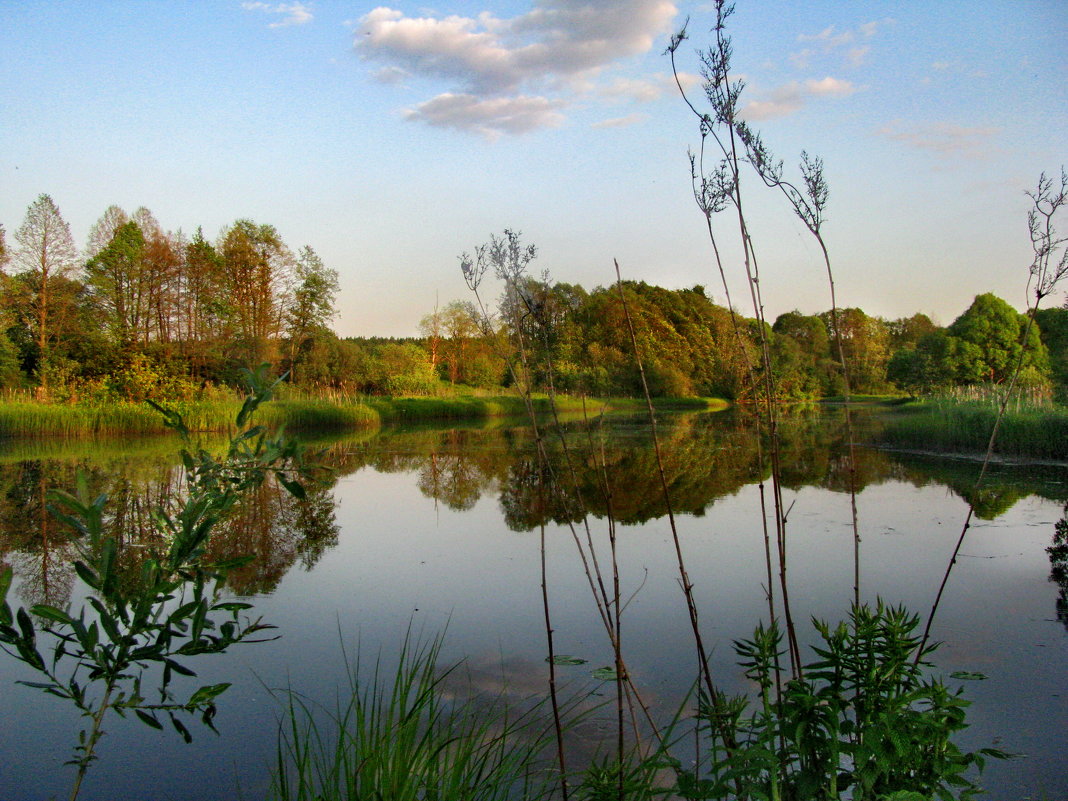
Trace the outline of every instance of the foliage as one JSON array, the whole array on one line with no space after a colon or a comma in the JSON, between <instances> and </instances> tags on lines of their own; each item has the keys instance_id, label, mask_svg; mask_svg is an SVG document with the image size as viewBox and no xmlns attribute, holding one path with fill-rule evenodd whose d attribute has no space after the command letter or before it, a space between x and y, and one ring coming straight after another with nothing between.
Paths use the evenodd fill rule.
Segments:
<instances>
[{"instance_id":1,"label":"foliage","mask_svg":"<svg viewBox=\"0 0 1068 801\"><path fill-rule=\"evenodd\" d=\"M315 339L329 335L327 325L335 313L335 298L339 288L337 272L326 267L320 258L310 246L303 247L296 262L294 276L296 283L291 304L285 313L286 335L289 341L288 363L291 380L296 381L297 365L306 360L307 354Z\"/></svg>"},{"instance_id":2,"label":"foliage","mask_svg":"<svg viewBox=\"0 0 1068 801\"><path fill-rule=\"evenodd\" d=\"M969 798L980 791L968 772L974 768L982 770L986 757L1005 758L1005 753L991 749L963 753L951 739L964 728L967 706L961 689L951 690L941 680L927 676L934 645L924 647L915 633L920 618L901 607L889 607L880 602L874 607L854 606L848 620L833 626L813 620L822 644L812 648L818 658L805 666L802 676L788 681L777 699L775 693L778 658L783 653L777 624L757 626L752 637L734 644L746 677L760 689L753 703L743 696L716 707L702 697L698 713L712 758L704 772L681 770L678 793L688 799L760 798L811 799ZM720 734L725 721L733 741L726 743Z\"/></svg>"},{"instance_id":3,"label":"foliage","mask_svg":"<svg viewBox=\"0 0 1068 801\"><path fill-rule=\"evenodd\" d=\"M1021 383L1036 383L1048 370L1048 358L1037 329L1028 325L1027 317L1018 313L1002 300L989 292L976 297L969 308L949 326L948 332L960 341L955 366L957 380L961 383L978 383L983 382L1004 383L1010 376L1023 355ZM1025 331L1029 332L1027 342L1021 342Z\"/></svg>"},{"instance_id":4,"label":"foliage","mask_svg":"<svg viewBox=\"0 0 1068 801\"><path fill-rule=\"evenodd\" d=\"M1068 402L1068 307L1039 309L1034 316L1040 332L1040 338L1049 355L1052 380L1054 384L1055 396L1060 402Z\"/></svg>"},{"instance_id":5,"label":"foliage","mask_svg":"<svg viewBox=\"0 0 1068 801\"><path fill-rule=\"evenodd\" d=\"M73 703L89 721L81 732L71 762L78 769L71 796L75 799L104 732L103 721L111 710L122 717L131 712L144 723L159 730L165 718L187 742L192 737L182 718L194 714L211 729L218 697L230 686L226 683L201 686L181 701L174 677L197 675L185 662L198 654L222 653L236 643L257 641L252 637L270 627L245 615L251 605L221 599L227 572L248 560L240 559L211 564L203 559L214 527L227 516L241 496L261 484L270 473L291 492L302 497L304 489L290 474L299 464L295 443L280 437L267 438L263 427L251 425L250 416L270 395L265 366L249 376L251 391L237 416L235 433L221 461L203 449L182 451L188 495L175 509L159 507L151 523L164 547L145 561L136 582L119 581L122 533L107 533L102 523L107 496L90 498L84 477L80 477L76 494L53 491L49 508L71 530L78 555L73 567L88 596L78 611L42 604L12 611L5 598L13 576L9 567L0 576L0 648L42 675L43 681L22 683ZM188 438L189 432L179 413L156 406L171 426ZM145 683L158 673L158 701L149 700ZM49 656L42 655L39 642L43 637L52 642Z\"/></svg>"},{"instance_id":6,"label":"foliage","mask_svg":"<svg viewBox=\"0 0 1068 801\"><path fill-rule=\"evenodd\" d=\"M986 449L997 415L997 408L988 402L940 399L922 402L891 418L879 436L882 442L898 447L926 450L980 453ZM1000 424L994 451L999 454L1044 459L1068 459L1068 412L1061 407L1039 406L1021 402L1006 412Z\"/></svg>"},{"instance_id":7,"label":"foliage","mask_svg":"<svg viewBox=\"0 0 1068 801\"><path fill-rule=\"evenodd\" d=\"M1056 606L1057 617L1068 629L1068 504L1066 504L1062 518L1054 523L1054 534L1051 545L1046 549L1050 562L1050 570L1049 581L1055 583L1059 590Z\"/></svg>"}]
</instances>

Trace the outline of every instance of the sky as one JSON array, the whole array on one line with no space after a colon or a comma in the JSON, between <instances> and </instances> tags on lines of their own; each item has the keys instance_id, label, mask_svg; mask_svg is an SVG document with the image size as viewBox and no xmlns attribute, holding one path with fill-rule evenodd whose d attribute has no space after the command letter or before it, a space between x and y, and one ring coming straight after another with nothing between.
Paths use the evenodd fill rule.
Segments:
<instances>
[{"instance_id":1,"label":"sky","mask_svg":"<svg viewBox=\"0 0 1068 801\"><path fill-rule=\"evenodd\" d=\"M508 227L539 248L533 271L589 288L614 282L614 259L625 277L677 289L702 284L717 303L725 300L702 215L693 201L688 152L700 144L698 122L675 88L665 50L672 34L688 22L688 39L677 53L678 70L691 100L703 111L698 51L711 45L712 5L704 0L448 0L443 3L208 0L63 2L0 0L0 216L9 244L28 207L42 192L52 195L82 248L92 225L110 205L150 209L165 229L214 238L238 218L274 225L293 251L309 244L340 277L336 331L343 336L409 336L434 306L469 297L458 258ZM890 319L922 312L946 326L981 292L994 292L1022 310L1031 251L1026 224L1028 196L1042 173L1057 174L1068 159L1068 4L1061 0L738 2L727 24L734 50L732 69L746 84L739 105L792 178L802 149L823 159L830 192L825 229L840 304ZM744 190L768 319L792 309L817 314L831 305L819 248L778 195L747 179ZM735 302L744 313L741 267L731 218L720 214L714 222Z\"/></svg>"}]
</instances>

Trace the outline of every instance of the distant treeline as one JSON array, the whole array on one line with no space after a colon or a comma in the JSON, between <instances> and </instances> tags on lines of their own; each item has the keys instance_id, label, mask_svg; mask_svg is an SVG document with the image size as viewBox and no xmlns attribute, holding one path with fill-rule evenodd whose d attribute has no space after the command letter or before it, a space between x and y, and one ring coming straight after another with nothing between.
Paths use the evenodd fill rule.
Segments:
<instances>
[{"instance_id":1,"label":"distant treeline","mask_svg":"<svg viewBox=\"0 0 1068 801\"><path fill-rule=\"evenodd\" d=\"M423 317L419 337L340 339L330 328L339 280L309 246L293 253L273 226L238 219L209 242L199 229L191 236L164 230L146 208L129 214L112 205L92 228L85 249L79 252L54 201L44 194L32 204L9 244L0 225L0 389L33 389L39 397L65 402L188 398L236 383L242 367L270 360L297 387L316 393L432 395L464 386L495 390L513 384L522 354L534 389L600 396L641 395L641 378L625 316L629 312L649 390L658 397L713 396L742 400L763 391L758 323L711 302L702 286L675 291L638 282L597 289L527 279L488 313L467 301L455 301ZM768 333L777 392L786 399L840 396L845 388L834 328L837 321L852 392L866 394L901 392L920 394L954 386L1003 383L1023 354L1022 384L1040 394L1068 395L1068 308L1038 311L1034 323L992 294L982 294L949 327L938 327L923 313L892 321L870 316L857 307L808 316L796 311L780 315Z\"/></svg>"}]
</instances>

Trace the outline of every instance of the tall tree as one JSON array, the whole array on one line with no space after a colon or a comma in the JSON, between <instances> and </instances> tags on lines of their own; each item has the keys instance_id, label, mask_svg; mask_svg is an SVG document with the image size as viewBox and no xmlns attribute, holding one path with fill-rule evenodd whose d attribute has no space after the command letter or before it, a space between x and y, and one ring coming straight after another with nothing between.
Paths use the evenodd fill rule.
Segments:
<instances>
[{"instance_id":1,"label":"tall tree","mask_svg":"<svg viewBox=\"0 0 1068 801\"><path fill-rule=\"evenodd\" d=\"M118 228L129 221L129 217L123 209L116 205L110 205L104 213L91 228L87 239L86 248L84 256L86 260L92 259L110 243Z\"/></svg>"},{"instance_id":2,"label":"tall tree","mask_svg":"<svg viewBox=\"0 0 1068 801\"><path fill-rule=\"evenodd\" d=\"M232 311L238 350L236 356L251 364L271 359L284 323L284 315L292 278L293 256L274 227L242 218L223 233L219 249L225 264L228 298Z\"/></svg>"},{"instance_id":3,"label":"tall tree","mask_svg":"<svg viewBox=\"0 0 1068 801\"><path fill-rule=\"evenodd\" d=\"M286 331L289 344L289 366L291 380L296 381L297 364L318 333L325 331L329 322L335 313L334 301L339 288L338 274L335 270L327 268L311 246L304 246L299 253L294 270L295 287L286 314Z\"/></svg>"},{"instance_id":4,"label":"tall tree","mask_svg":"<svg viewBox=\"0 0 1068 801\"><path fill-rule=\"evenodd\" d=\"M1023 380L1032 383L1048 380L1049 362L1045 347L1041 342L1039 330L1035 327L1028 328L1026 317L1018 312L1002 299L990 293L977 295L969 308L947 328L950 334L963 342L958 363L958 379L963 383L991 382L999 384L1010 377L1022 355ZM1025 331L1029 331L1027 342L1021 342Z\"/></svg>"},{"instance_id":5,"label":"tall tree","mask_svg":"<svg viewBox=\"0 0 1068 801\"><path fill-rule=\"evenodd\" d=\"M30 301L35 312L33 325L38 354L36 375L39 397L47 396L50 355L50 316L54 303L51 293L54 282L67 278L76 268L77 252L68 225L50 196L43 194L28 207L25 220L14 235L18 246L14 258L16 270L24 276L31 296Z\"/></svg>"},{"instance_id":6,"label":"tall tree","mask_svg":"<svg viewBox=\"0 0 1068 801\"><path fill-rule=\"evenodd\" d=\"M198 229L191 241L185 244L180 283L180 307L178 338L182 352L189 358L191 374L207 379L209 363L218 356L216 345L225 337L226 327L231 317L231 307L227 299L223 260L214 246L203 237L202 231Z\"/></svg>"},{"instance_id":7,"label":"tall tree","mask_svg":"<svg viewBox=\"0 0 1068 801\"><path fill-rule=\"evenodd\" d=\"M86 281L93 306L101 314L101 321L112 339L119 347L124 348L134 342L141 327L142 311L139 290L145 247L145 238L137 223L130 221L119 226L108 243L86 263Z\"/></svg>"}]
</instances>

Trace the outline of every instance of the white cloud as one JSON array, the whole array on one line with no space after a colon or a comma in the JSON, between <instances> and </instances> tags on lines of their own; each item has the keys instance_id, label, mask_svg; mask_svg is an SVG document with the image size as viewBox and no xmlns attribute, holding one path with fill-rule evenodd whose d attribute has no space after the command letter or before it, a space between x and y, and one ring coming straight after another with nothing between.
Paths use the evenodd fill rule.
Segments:
<instances>
[{"instance_id":1,"label":"white cloud","mask_svg":"<svg viewBox=\"0 0 1068 801\"><path fill-rule=\"evenodd\" d=\"M608 119L596 123L590 124L592 128L598 129L626 127L643 122L649 118L648 115L640 113L633 113L623 117Z\"/></svg>"},{"instance_id":2,"label":"white cloud","mask_svg":"<svg viewBox=\"0 0 1068 801\"><path fill-rule=\"evenodd\" d=\"M787 56L794 67L800 70L807 69L816 55L828 56L845 48L845 58L847 65L855 67L861 65L870 51L870 44L854 44L858 39L869 40L881 29L896 24L892 17L860 24L855 30L837 31L835 26L830 26L815 34L798 34L797 42L813 45Z\"/></svg>"},{"instance_id":3,"label":"white cloud","mask_svg":"<svg viewBox=\"0 0 1068 801\"><path fill-rule=\"evenodd\" d=\"M284 15L282 19L268 24L268 28L279 28L308 23L313 19L313 15L307 4L298 2L292 3L242 2L242 8L251 11L257 11L275 15Z\"/></svg>"},{"instance_id":4,"label":"white cloud","mask_svg":"<svg viewBox=\"0 0 1068 801\"><path fill-rule=\"evenodd\" d=\"M421 76L459 80L471 93L484 94L512 91L522 84L567 79L597 72L620 59L648 52L657 36L667 31L678 10L670 0L589 0L581 3L564 0L539 0L530 12L510 19L500 19L485 11L477 17L409 17L397 10L379 6L362 18L355 39L355 48L362 57L400 65Z\"/></svg>"},{"instance_id":5,"label":"white cloud","mask_svg":"<svg viewBox=\"0 0 1068 801\"><path fill-rule=\"evenodd\" d=\"M666 94L679 92L674 75L661 73L644 78L618 78L600 90L603 95L611 99L623 99L643 103L655 101ZM700 83L701 79L698 75L684 72L679 74L679 81L684 89L688 89Z\"/></svg>"},{"instance_id":6,"label":"white cloud","mask_svg":"<svg viewBox=\"0 0 1068 801\"><path fill-rule=\"evenodd\" d=\"M943 122L908 126L900 121L896 121L879 129L878 133L886 138L903 143L911 147L941 156L972 158L989 156L994 150L994 139L1002 129L995 127L969 127Z\"/></svg>"},{"instance_id":7,"label":"white cloud","mask_svg":"<svg viewBox=\"0 0 1068 801\"><path fill-rule=\"evenodd\" d=\"M820 80L811 79L804 82L803 87L804 93L815 96L845 97L855 93L857 89L851 82L827 76Z\"/></svg>"},{"instance_id":8,"label":"white cloud","mask_svg":"<svg viewBox=\"0 0 1068 801\"><path fill-rule=\"evenodd\" d=\"M767 94L767 99L751 101L739 112L744 119L755 121L783 117L799 111L813 97L845 97L856 93L860 89L850 82L828 76L818 80L812 79L802 82L794 81L776 88Z\"/></svg>"},{"instance_id":9,"label":"white cloud","mask_svg":"<svg viewBox=\"0 0 1068 801\"><path fill-rule=\"evenodd\" d=\"M535 0L530 12L506 19L487 11L475 16L408 16L398 9L377 7L361 18L354 34L354 49L364 60L381 62L417 77L447 81L452 90L418 107L407 116L435 124L427 109L441 111L435 104L447 97L448 126L485 133L486 121L480 116L491 104L503 98L521 108L535 98L549 102L545 96L565 97L595 89L595 79L622 60L644 54L652 48L656 38L668 32L678 9L672 0ZM664 92L663 81L656 78L614 84L617 96L646 101ZM462 125L457 115L464 109L472 114L471 125ZM553 103L553 117L533 116L537 119L556 119L561 103ZM511 133L511 126L488 126L499 133ZM533 89L539 99L522 94Z\"/></svg>"},{"instance_id":10,"label":"white cloud","mask_svg":"<svg viewBox=\"0 0 1068 801\"><path fill-rule=\"evenodd\" d=\"M564 118L559 109L563 103L542 97L528 96L482 98L469 94L445 93L406 111L404 117L438 127L447 128L479 134L492 141L504 134L520 134L561 124Z\"/></svg>"},{"instance_id":11,"label":"white cloud","mask_svg":"<svg viewBox=\"0 0 1068 801\"><path fill-rule=\"evenodd\" d=\"M392 66L387 66L375 71L372 75L373 79L377 82L390 85L397 85L402 84L410 77L410 73L400 67Z\"/></svg>"},{"instance_id":12,"label":"white cloud","mask_svg":"<svg viewBox=\"0 0 1068 801\"><path fill-rule=\"evenodd\" d=\"M826 28L819 33L814 35L801 34L796 38L800 42L809 42L818 43L824 52L829 52L836 48L854 41L854 34L850 31L846 31L839 33L835 33L835 26L832 25Z\"/></svg>"},{"instance_id":13,"label":"white cloud","mask_svg":"<svg viewBox=\"0 0 1068 801\"><path fill-rule=\"evenodd\" d=\"M855 67L862 65L871 49L869 45L853 47L849 49L846 56L848 64Z\"/></svg>"},{"instance_id":14,"label":"white cloud","mask_svg":"<svg viewBox=\"0 0 1068 801\"><path fill-rule=\"evenodd\" d=\"M810 66L812 57L815 52L809 48L804 49L788 56L795 69L802 70L806 69Z\"/></svg>"}]
</instances>

